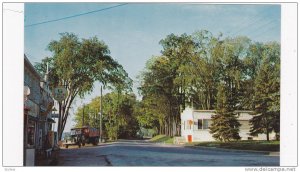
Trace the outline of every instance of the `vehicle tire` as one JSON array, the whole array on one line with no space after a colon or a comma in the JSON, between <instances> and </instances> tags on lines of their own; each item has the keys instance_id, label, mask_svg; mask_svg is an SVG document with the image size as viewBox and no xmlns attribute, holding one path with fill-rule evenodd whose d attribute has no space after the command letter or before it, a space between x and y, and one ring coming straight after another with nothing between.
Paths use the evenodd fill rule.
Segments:
<instances>
[{"instance_id":1,"label":"vehicle tire","mask_svg":"<svg viewBox=\"0 0 300 172\"><path fill-rule=\"evenodd\" d=\"M84 146L85 146L86 141L84 137L81 142L83 147Z\"/></svg>"},{"instance_id":2,"label":"vehicle tire","mask_svg":"<svg viewBox=\"0 0 300 172\"><path fill-rule=\"evenodd\" d=\"M95 137L93 140L93 144L94 146L97 145L97 139Z\"/></svg>"}]
</instances>

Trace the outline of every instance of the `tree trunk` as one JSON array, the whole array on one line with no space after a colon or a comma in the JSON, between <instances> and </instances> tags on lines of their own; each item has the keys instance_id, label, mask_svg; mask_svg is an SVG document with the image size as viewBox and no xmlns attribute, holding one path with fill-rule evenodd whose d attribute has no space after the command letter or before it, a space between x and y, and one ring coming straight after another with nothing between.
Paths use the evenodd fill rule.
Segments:
<instances>
[{"instance_id":1,"label":"tree trunk","mask_svg":"<svg viewBox=\"0 0 300 172\"><path fill-rule=\"evenodd\" d=\"M166 122L164 127L165 129L165 133L163 134L167 135L167 131L168 133L167 128L167 124Z\"/></svg>"},{"instance_id":2,"label":"tree trunk","mask_svg":"<svg viewBox=\"0 0 300 172\"><path fill-rule=\"evenodd\" d=\"M267 141L269 141L269 133L268 128L266 132L267 137Z\"/></svg>"},{"instance_id":3,"label":"tree trunk","mask_svg":"<svg viewBox=\"0 0 300 172\"><path fill-rule=\"evenodd\" d=\"M58 138L59 142L62 138L62 134L64 129L63 126L63 121L64 109L61 104L59 109L60 109L59 121L58 124L58 131L57 129Z\"/></svg>"},{"instance_id":4,"label":"tree trunk","mask_svg":"<svg viewBox=\"0 0 300 172\"><path fill-rule=\"evenodd\" d=\"M159 132L157 132L161 135L163 131L162 132L163 129L162 124L159 124Z\"/></svg>"},{"instance_id":5,"label":"tree trunk","mask_svg":"<svg viewBox=\"0 0 300 172\"><path fill-rule=\"evenodd\" d=\"M266 133L267 141L269 141L269 125L266 115L264 118L266 130Z\"/></svg>"},{"instance_id":6,"label":"tree trunk","mask_svg":"<svg viewBox=\"0 0 300 172\"><path fill-rule=\"evenodd\" d=\"M172 115L170 112L169 119L169 125L168 123L169 131L168 136L171 136L172 134Z\"/></svg>"},{"instance_id":7,"label":"tree trunk","mask_svg":"<svg viewBox=\"0 0 300 172\"><path fill-rule=\"evenodd\" d=\"M170 129L171 133L170 131L170 137L173 137L174 135L174 126L173 128L174 124L173 117L171 121Z\"/></svg>"},{"instance_id":8,"label":"tree trunk","mask_svg":"<svg viewBox=\"0 0 300 172\"><path fill-rule=\"evenodd\" d=\"M78 93L78 89L77 91L68 91L68 95L66 99L62 102L59 102L59 119L57 129L58 142L59 141L62 139L62 136L66 123L69 113L69 110L71 105L75 98Z\"/></svg>"},{"instance_id":9,"label":"tree trunk","mask_svg":"<svg viewBox=\"0 0 300 172\"><path fill-rule=\"evenodd\" d=\"M63 102L63 104L59 104L60 113L59 115L58 130L57 129L58 138L59 142L62 138L62 135L66 124L67 116L68 118L69 106L67 109L66 106Z\"/></svg>"},{"instance_id":10,"label":"tree trunk","mask_svg":"<svg viewBox=\"0 0 300 172\"><path fill-rule=\"evenodd\" d=\"M182 118L179 118L177 122L177 129L178 127L177 132L177 136L181 136L181 120L180 119Z\"/></svg>"},{"instance_id":11,"label":"tree trunk","mask_svg":"<svg viewBox=\"0 0 300 172\"><path fill-rule=\"evenodd\" d=\"M173 138L176 134L177 133L176 128L177 128L176 125L176 121L174 120L173 121L172 129L173 127L172 131L173 129L172 136ZM173 118L174 119L174 116Z\"/></svg>"},{"instance_id":12,"label":"tree trunk","mask_svg":"<svg viewBox=\"0 0 300 172\"><path fill-rule=\"evenodd\" d=\"M59 118L58 122L57 129L58 140L60 141L62 136L60 135L62 135L61 132L61 127L62 113L63 115L62 110L62 105L59 101Z\"/></svg>"}]
</instances>

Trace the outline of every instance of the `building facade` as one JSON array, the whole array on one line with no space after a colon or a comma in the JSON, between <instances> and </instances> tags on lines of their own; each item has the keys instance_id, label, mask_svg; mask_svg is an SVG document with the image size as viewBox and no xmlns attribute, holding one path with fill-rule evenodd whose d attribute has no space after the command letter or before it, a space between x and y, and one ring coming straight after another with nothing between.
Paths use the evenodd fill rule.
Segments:
<instances>
[{"instance_id":1,"label":"building facade","mask_svg":"<svg viewBox=\"0 0 300 172\"><path fill-rule=\"evenodd\" d=\"M28 87L30 91L29 95L27 95L25 100L24 103L24 156L25 154L24 161L25 159L24 165L27 166L31 166L35 165L35 158L38 136L39 114L40 108L39 110L39 105L41 97L40 90L40 84L41 76L36 72L34 68L30 62L24 54L24 87Z\"/></svg>"},{"instance_id":2,"label":"building facade","mask_svg":"<svg viewBox=\"0 0 300 172\"><path fill-rule=\"evenodd\" d=\"M212 141L216 141L212 136L209 131L209 127L211 126L212 122L211 117L216 114L216 110L195 110L191 108L186 108L181 114L181 136L184 137L185 141L188 142L199 142ZM239 123L241 124L239 134L241 138L241 140L266 140L266 134L259 134L256 136L251 136L250 133L250 128L251 126L249 122L252 117L254 117L250 114L254 112L251 111L235 111L236 115L237 113ZM270 137L271 139L275 139L275 133L270 133Z\"/></svg>"},{"instance_id":3,"label":"building facade","mask_svg":"<svg viewBox=\"0 0 300 172\"><path fill-rule=\"evenodd\" d=\"M53 120L51 119L51 115L53 104L53 99L47 83L34 68L26 56L24 54L24 88L28 89L30 90L28 95L24 95L24 166L34 166L36 162L36 158L38 154L39 154L49 147L49 138L48 136L51 131Z\"/></svg>"}]
</instances>

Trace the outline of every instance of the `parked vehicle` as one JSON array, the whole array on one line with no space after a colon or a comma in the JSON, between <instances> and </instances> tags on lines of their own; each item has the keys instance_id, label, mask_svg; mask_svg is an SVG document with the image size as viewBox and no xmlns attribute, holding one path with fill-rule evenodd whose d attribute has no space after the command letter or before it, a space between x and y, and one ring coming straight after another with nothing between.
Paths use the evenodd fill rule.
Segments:
<instances>
[{"instance_id":1,"label":"parked vehicle","mask_svg":"<svg viewBox=\"0 0 300 172\"><path fill-rule=\"evenodd\" d=\"M64 143L64 144L67 149L69 145L78 145L80 149L81 146L85 146L85 144L89 144L92 143L93 145L97 145L99 141L99 135L100 133L98 129L90 127L91 126L85 126L77 128L72 128L71 131L71 142L67 143Z\"/></svg>"}]
</instances>

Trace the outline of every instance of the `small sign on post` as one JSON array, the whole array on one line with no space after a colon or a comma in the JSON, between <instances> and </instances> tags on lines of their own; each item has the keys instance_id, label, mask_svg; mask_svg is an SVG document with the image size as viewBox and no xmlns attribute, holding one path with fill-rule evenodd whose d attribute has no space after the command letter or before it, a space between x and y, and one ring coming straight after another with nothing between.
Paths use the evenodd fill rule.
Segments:
<instances>
[{"instance_id":1,"label":"small sign on post","mask_svg":"<svg viewBox=\"0 0 300 172\"><path fill-rule=\"evenodd\" d=\"M30 95L30 88L28 86L24 86L24 95L23 93L24 97L24 101L26 101L27 100L29 95Z\"/></svg>"},{"instance_id":2,"label":"small sign on post","mask_svg":"<svg viewBox=\"0 0 300 172\"><path fill-rule=\"evenodd\" d=\"M65 99L67 95L67 91L66 88L65 88L61 86L59 87L54 88L53 93L54 99L60 102L64 100Z\"/></svg>"}]
</instances>

